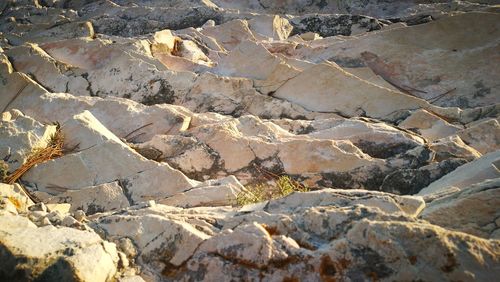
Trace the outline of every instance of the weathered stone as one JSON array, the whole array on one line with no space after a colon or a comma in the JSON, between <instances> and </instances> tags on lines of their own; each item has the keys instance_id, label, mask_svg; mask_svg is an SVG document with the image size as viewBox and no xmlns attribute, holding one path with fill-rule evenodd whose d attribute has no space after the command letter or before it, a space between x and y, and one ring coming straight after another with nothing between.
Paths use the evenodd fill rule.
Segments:
<instances>
[{"instance_id":1,"label":"weathered stone","mask_svg":"<svg viewBox=\"0 0 500 282\"><path fill-rule=\"evenodd\" d=\"M456 187L461 190L473 184L482 182L489 179L499 178L500 174L500 169L494 164L498 162L500 155L500 151L496 151L485 155L478 159L457 168L457 169L434 182L420 191L418 195L427 195L439 192L449 187Z\"/></svg>"},{"instance_id":2,"label":"weathered stone","mask_svg":"<svg viewBox=\"0 0 500 282\"><path fill-rule=\"evenodd\" d=\"M34 150L46 147L50 141L51 136L56 132L56 125L45 125L29 117L27 117L18 111L12 110L8 115L4 115L0 123L0 157L8 166L8 171L12 173L26 162Z\"/></svg>"},{"instance_id":3,"label":"weathered stone","mask_svg":"<svg viewBox=\"0 0 500 282\"><path fill-rule=\"evenodd\" d=\"M500 198L498 194L500 193L500 177L475 184L465 188L461 191L437 199L428 204L421 215L422 218L432 223L443 227L468 233L485 238L493 238L493 230L486 228L489 224L494 223L496 219L500 216L500 212L498 209Z\"/></svg>"},{"instance_id":4,"label":"weathered stone","mask_svg":"<svg viewBox=\"0 0 500 282\"><path fill-rule=\"evenodd\" d=\"M440 161L451 158L462 158L471 161L476 159L480 157L481 153L464 143L462 139L457 135L453 135L448 137L437 140L430 144L431 149L437 153L435 157L436 161Z\"/></svg>"},{"instance_id":5,"label":"weathered stone","mask_svg":"<svg viewBox=\"0 0 500 282\"><path fill-rule=\"evenodd\" d=\"M410 130L417 130L420 134L431 142L435 140L449 136L454 134L462 128L458 126L450 124L444 120L435 115L424 110L417 110L402 122L397 125L401 127Z\"/></svg>"},{"instance_id":6,"label":"weathered stone","mask_svg":"<svg viewBox=\"0 0 500 282\"><path fill-rule=\"evenodd\" d=\"M475 124L457 133L457 134L464 142L478 151L483 154L494 152L500 149L500 125L497 119L489 119L476 124Z\"/></svg>"},{"instance_id":7,"label":"weathered stone","mask_svg":"<svg viewBox=\"0 0 500 282\"><path fill-rule=\"evenodd\" d=\"M128 207L129 203L122 189L117 182L113 182L91 187L87 187L77 190L70 190L57 194L57 195L43 200L48 203L71 203L71 212L84 212L83 215L87 214L91 215L95 213L113 210L117 210Z\"/></svg>"},{"instance_id":8,"label":"weathered stone","mask_svg":"<svg viewBox=\"0 0 500 282\"><path fill-rule=\"evenodd\" d=\"M42 279L53 280L80 281L104 281L111 280L117 271L116 265L118 260L115 245L104 241L95 233L87 231L82 231L71 228L56 228L50 225L38 228L25 217L2 214L0 218L0 247L2 251L1 260L4 262L0 268L0 278L9 280L13 279L28 280Z\"/></svg>"}]
</instances>

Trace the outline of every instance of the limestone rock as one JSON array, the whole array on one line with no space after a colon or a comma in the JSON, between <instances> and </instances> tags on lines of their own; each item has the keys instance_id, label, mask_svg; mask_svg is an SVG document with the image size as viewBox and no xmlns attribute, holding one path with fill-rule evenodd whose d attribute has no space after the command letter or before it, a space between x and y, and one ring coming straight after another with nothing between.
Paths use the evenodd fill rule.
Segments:
<instances>
[{"instance_id":1,"label":"limestone rock","mask_svg":"<svg viewBox=\"0 0 500 282\"><path fill-rule=\"evenodd\" d=\"M497 119L489 119L484 121L474 124L458 133L458 136L467 144L480 152L480 153L485 154L492 152L498 151L500 148L500 125Z\"/></svg>"},{"instance_id":2,"label":"limestone rock","mask_svg":"<svg viewBox=\"0 0 500 282\"><path fill-rule=\"evenodd\" d=\"M439 106L455 106L466 108L489 105L498 103L497 90L494 82L497 75L496 71L489 71L494 69L492 61L486 58L493 58L495 51L498 47L498 37L495 32L489 33L483 26L497 26L499 14L495 13L486 13L472 12L446 16L438 20L426 24L369 33L363 36L313 49L303 48L295 52L303 55L295 56L304 59L313 60L318 62L324 59L330 59L342 66L342 62L356 62L357 67L369 65L374 71L388 81L414 96L419 97ZM364 61L361 54L369 50L371 57Z\"/></svg>"},{"instance_id":3,"label":"limestone rock","mask_svg":"<svg viewBox=\"0 0 500 282\"><path fill-rule=\"evenodd\" d=\"M250 0L105 0L0 0L0 179L27 160L25 153L45 145L57 121L65 138L63 156L36 165L24 173L16 185L0 184L0 280L151 281L474 281L494 281L499 275L500 216L498 206L500 97L498 79L499 7L491 0L451 1L412 0L398 1L376 0L350 1L324 0L292 1ZM253 191L254 185L271 188L282 175L309 187L309 192L293 192L281 198L236 207L240 196ZM9 172L2 161L11 164Z\"/></svg>"},{"instance_id":4,"label":"limestone rock","mask_svg":"<svg viewBox=\"0 0 500 282\"><path fill-rule=\"evenodd\" d=\"M430 144L431 149L437 153L435 157L436 161L441 161L450 158L462 158L471 161L476 159L480 157L481 153L464 143L462 139L457 135L453 135L448 137L437 140Z\"/></svg>"},{"instance_id":5,"label":"limestone rock","mask_svg":"<svg viewBox=\"0 0 500 282\"><path fill-rule=\"evenodd\" d=\"M474 161L461 166L452 172L446 175L440 179L432 183L420 191L418 195L427 195L439 192L449 187L456 187L461 190L473 184L482 182L485 180L498 178L500 174L500 170L496 164L500 157L500 151L496 151L485 155Z\"/></svg>"},{"instance_id":6,"label":"limestone rock","mask_svg":"<svg viewBox=\"0 0 500 282\"><path fill-rule=\"evenodd\" d=\"M70 211L75 212L82 209L86 214L91 215L95 213L113 210L119 210L128 207L129 203L122 189L117 182L113 182L91 187L83 188L79 190L70 190L57 194L57 196L50 197L44 201L48 203L70 203L71 207Z\"/></svg>"},{"instance_id":7,"label":"limestone rock","mask_svg":"<svg viewBox=\"0 0 500 282\"><path fill-rule=\"evenodd\" d=\"M0 196L2 200L2 208L8 210L10 209L11 211L16 213L19 212L28 212L28 207L34 204L33 202L23 190L19 184L8 185L0 182Z\"/></svg>"},{"instance_id":8,"label":"limestone rock","mask_svg":"<svg viewBox=\"0 0 500 282\"><path fill-rule=\"evenodd\" d=\"M311 67L292 79L288 81L277 90L273 96L281 98L298 104L309 110L327 112L337 112L349 116L366 115L370 117L381 118L387 118L392 113L397 111L414 109L428 106L427 102L419 99L383 88L367 82L344 71L335 64L328 64L324 63ZM305 82L309 81L322 81L311 85ZM351 102L355 100L355 105Z\"/></svg>"},{"instance_id":9,"label":"limestone rock","mask_svg":"<svg viewBox=\"0 0 500 282\"><path fill-rule=\"evenodd\" d=\"M56 132L56 125L45 125L29 117L25 116L17 110L12 110L12 111L4 113L0 122L0 158L5 161L8 166L8 171L12 172L21 166L26 162L33 150L46 147L50 141L51 136Z\"/></svg>"},{"instance_id":10,"label":"limestone rock","mask_svg":"<svg viewBox=\"0 0 500 282\"><path fill-rule=\"evenodd\" d=\"M310 15L294 18L292 21L293 29L292 34L299 34L309 32L318 33L321 37L326 37L338 35L343 35L347 36L352 35L356 35L365 31L379 30L382 26L380 22L376 19L369 17L357 15Z\"/></svg>"},{"instance_id":11,"label":"limestone rock","mask_svg":"<svg viewBox=\"0 0 500 282\"><path fill-rule=\"evenodd\" d=\"M254 17L248 21L249 28L250 30L266 37L271 38L275 40L283 40L288 38L292 31L293 27L287 19L283 17L276 15L272 16L268 15L261 15Z\"/></svg>"},{"instance_id":12,"label":"limestone rock","mask_svg":"<svg viewBox=\"0 0 500 282\"><path fill-rule=\"evenodd\" d=\"M38 228L26 218L16 215L1 214L0 219L0 245L2 249L2 265L0 269L0 276L6 279L15 279L28 280L37 279L60 280L101 281L112 280L117 271L118 256L115 245L104 241L94 232L76 230L72 228L57 228L50 225Z\"/></svg>"},{"instance_id":13,"label":"limestone rock","mask_svg":"<svg viewBox=\"0 0 500 282\"><path fill-rule=\"evenodd\" d=\"M424 110L418 110L413 113L410 116L397 125L406 129L412 129L417 130L424 137L430 141L432 141L449 136L454 134L462 128L458 126L450 124L444 120L435 115Z\"/></svg>"},{"instance_id":14,"label":"limestone rock","mask_svg":"<svg viewBox=\"0 0 500 282\"><path fill-rule=\"evenodd\" d=\"M499 194L500 178L495 178L472 185L458 192L437 199L428 204L421 215L422 218L434 224L451 229L468 233L485 238L493 238L492 234L500 227L494 223L500 216L498 208L499 204Z\"/></svg>"}]
</instances>

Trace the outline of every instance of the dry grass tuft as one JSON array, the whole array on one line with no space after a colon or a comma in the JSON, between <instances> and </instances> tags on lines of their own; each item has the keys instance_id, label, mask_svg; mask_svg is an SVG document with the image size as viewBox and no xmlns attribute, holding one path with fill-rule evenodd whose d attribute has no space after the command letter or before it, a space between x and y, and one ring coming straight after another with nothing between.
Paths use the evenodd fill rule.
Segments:
<instances>
[{"instance_id":1,"label":"dry grass tuft","mask_svg":"<svg viewBox=\"0 0 500 282\"><path fill-rule=\"evenodd\" d=\"M5 183L9 184L13 184L27 172L31 168L36 165L55 158L59 157L63 155L63 150L64 138L61 132L59 123L56 123L56 132L51 136L47 147L43 148L37 148L33 150L25 163L11 174L7 176L3 179Z\"/></svg>"},{"instance_id":2,"label":"dry grass tuft","mask_svg":"<svg viewBox=\"0 0 500 282\"><path fill-rule=\"evenodd\" d=\"M296 181L292 179L288 176L279 176L275 181L275 185L265 185L261 184L248 187L246 187L246 190L240 192L236 197L236 205L241 206L251 204L273 199L281 198L290 194L294 192L305 192L309 191L309 188Z\"/></svg>"}]
</instances>

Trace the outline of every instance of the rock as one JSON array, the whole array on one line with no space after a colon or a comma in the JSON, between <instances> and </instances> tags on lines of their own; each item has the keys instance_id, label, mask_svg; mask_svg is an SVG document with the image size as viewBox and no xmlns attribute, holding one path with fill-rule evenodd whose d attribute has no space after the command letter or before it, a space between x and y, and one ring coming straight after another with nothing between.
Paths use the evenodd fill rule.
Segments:
<instances>
[{"instance_id":1,"label":"rock","mask_svg":"<svg viewBox=\"0 0 500 282\"><path fill-rule=\"evenodd\" d=\"M235 204L237 196L241 191L245 189L241 184L234 176L232 176L216 181L207 181L200 185L185 192L179 193L158 202L161 204L183 207L210 206L229 205Z\"/></svg>"},{"instance_id":2,"label":"rock","mask_svg":"<svg viewBox=\"0 0 500 282\"><path fill-rule=\"evenodd\" d=\"M268 15L261 15L254 17L248 22L249 29L254 32L269 38L276 40L284 40L288 38L292 31L293 27L287 19L283 17L276 15L272 16Z\"/></svg>"},{"instance_id":3,"label":"rock","mask_svg":"<svg viewBox=\"0 0 500 282\"><path fill-rule=\"evenodd\" d=\"M41 224L39 225L43 226L47 226L52 224L48 218L46 216L44 219L43 217Z\"/></svg>"},{"instance_id":4,"label":"rock","mask_svg":"<svg viewBox=\"0 0 500 282\"><path fill-rule=\"evenodd\" d=\"M29 207L28 206L28 210L33 211L31 212L38 211L47 212L47 208L43 202L41 202L36 204L35 204Z\"/></svg>"},{"instance_id":5,"label":"rock","mask_svg":"<svg viewBox=\"0 0 500 282\"><path fill-rule=\"evenodd\" d=\"M0 280L157 281L450 281L494 281L498 277L500 225L497 196L500 163L498 127L500 104L498 93L498 8L491 0L455 1L345 1L193 0L187 1L133 0L7 0L0 3L0 178L7 182L6 176L25 162L29 152L46 145L56 121L64 138L63 155L31 166L14 185L0 184ZM308 187L308 192L286 191L284 197L236 207L240 193L251 193L255 185L272 188L282 182L281 175Z\"/></svg>"},{"instance_id":6,"label":"rock","mask_svg":"<svg viewBox=\"0 0 500 282\"><path fill-rule=\"evenodd\" d=\"M384 179L380 189L382 191L398 194L409 195L417 194L421 189L426 187L433 182L453 171L460 166L466 163L466 161L462 159L449 159L441 162L423 166L417 169L404 169L398 170L387 175Z\"/></svg>"},{"instance_id":7,"label":"rock","mask_svg":"<svg viewBox=\"0 0 500 282\"><path fill-rule=\"evenodd\" d=\"M95 233L87 231L82 231L71 228L56 228L50 225L38 228L25 217L2 214L0 218L0 245L3 250L1 260L4 262L0 268L0 276L6 279L23 279L30 280L37 279L60 280L103 281L111 280L117 271L116 266L118 260L115 245L104 241Z\"/></svg>"},{"instance_id":8,"label":"rock","mask_svg":"<svg viewBox=\"0 0 500 282\"><path fill-rule=\"evenodd\" d=\"M397 125L403 128L413 130L417 130L420 134L431 142L448 136L455 134L462 129L458 126L450 124L444 120L433 114L421 109L414 112L407 118Z\"/></svg>"},{"instance_id":9,"label":"rock","mask_svg":"<svg viewBox=\"0 0 500 282\"><path fill-rule=\"evenodd\" d=\"M158 264L157 266L168 263L178 266L190 257L201 242L209 236L186 223L148 214L143 209L136 212L131 211L131 214L117 215L101 218L96 223L99 229L105 230L108 239L119 240L126 236L133 241L138 250L138 256L146 263ZM148 234L142 234L143 230L148 230ZM154 210L155 206L150 209Z\"/></svg>"},{"instance_id":10,"label":"rock","mask_svg":"<svg viewBox=\"0 0 500 282\"><path fill-rule=\"evenodd\" d=\"M453 135L448 137L437 140L430 144L431 149L436 152L435 160L440 161L451 158L460 158L468 160L466 161L471 161L481 157L481 153L464 143L462 139L457 135Z\"/></svg>"},{"instance_id":11,"label":"rock","mask_svg":"<svg viewBox=\"0 0 500 282\"><path fill-rule=\"evenodd\" d=\"M52 193L56 191L75 190L119 180L127 184L126 188L134 202L149 197L146 189L142 189L144 177L153 176L159 181L158 185L167 177L171 185L158 190L159 186L149 183L149 191L156 195L162 195L169 196L168 192L177 189L187 190L197 182L193 182L179 172L170 168L167 164L161 165L145 159L122 142L97 121L90 113L86 112L81 116L76 114L70 123L68 136L73 128L78 128L79 135L74 136L74 140L69 137L70 142L84 146L81 151L61 157L61 158L49 161L32 168L23 178L26 181L34 184L35 190ZM83 118L85 116L89 119Z\"/></svg>"},{"instance_id":12,"label":"rock","mask_svg":"<svg viewBox=\"0 0 500 282\"><path fill-rule=\"evenodd\" d=\"M263 46L251 41L243 41L232 49L230 53L220 61L217 67L217 73L224 76L232 76L263 80L267 79L276 68L282 63L280 59L272 54Z\"/></svg>"},{"instance_id":13,"label":"rock","mask_svg":"<svg viewBox=\"0 0 500 282\"><path fill-rule=\"evenodd\" d=\"M370 17L354 15L320 15L316 14L314 15L308 15L294 18L291 22L293 26L292 35L310 32L318 33L321 37L326 37L338 35L346 35L344 36L355 35L367 31L379 30L382 26L378 20Z\"/></svg>"},{"instance_id":14,"label":"rock","mask_svg":"<svg viewBox=\"0 0 500 282\"><path fill-rule=\"evenodd\" d=\"M13 211L25 213L28 212L28 208L34 204L33 202L21 187L19 184L7 185L9 184L0 183L0 196L6 204L13 208Z\"/></svg>"},{"instance_id":15,"label":"rock","mask_svg":"<svg viewBox=\"0 0 500 282\"><path fill-rule=\"evenodd\" d=\"M64 215L69 213L71 208L71 204L66 203L50 204L46 204L48 211L53 212L57 212Z\"/></svg>"},{"instance_id":16,"label":"rock","mask_svg":"<svg viewBox=\"0 0 500 282\"><path fill-rule=\"evenodd\" d=\"M429 107L425 101L368 83L344 71L335 64L329 64L323 63L310 68L304 71L299 75L289 80L276 91L273 96L298 104L309 110L315 111L340 113L347 116L367 116L377 118L384 118L389 119L389 115L397 111L414 109L424 107ZM312 85L303 82L308 81L322 81ZM356 100L356 104L351 103L352 99ZM302 93L310 93L306 97Z\"/></svg>"},{"instance_id":17,"label":"rock","mask_svg":"<svg viewBox=\"0 0 500 282\"><path fill-rule=\"evenodd\" d=\"M456 187L460 189L463 189L473 184L483 182L484 180L496 178L500 175L500 172L496 164L498 161L500 151L489 153L474 161L459 167L457 169L441 178L420 191L418 195L426 195L438 192L447 188L448 187Z\"/></svg>"},{"instance_id":18,"label":"rock","mask_svg":"<svg viewBox=\"0 0 500 282\"><path fill-rule=\"evenodd\" d=\"M493 230L487 228L488 225L496 221L500 215L498 210L499 202L499 195L500 179L496 178L475 184L465 188L461 191L436 199L427 205L421 215L422 218L434 224L450 229L464 232L485 238L493 238Z\"/></svg>"},{"instance_id":19,"label":"rock","mask_svg":"<svg viewBox=\"0 0 500 282\"><path fill-rule=\"evenodd\" d=\"M153 44L151 44L151 51L154 55L158 53L165 53L170 54L178 49L178 44L180 44L181 40L181 39L173 35L171 31L169 30L163 30L161 31L155 32L154 36L153 37Z\"/></svg>"},{"instance_id":20,"label":"rock","mask_svg":"<svg viewBox=\"0 0 500 282\"><path fill-rule=\"evenodd\" d=\"M85 220L86 219L86 215L84 211L82 210L78 210L74 212L74 217L77 221L81 222Z\"/></svg>"},{"instance_id":21,"label":"rock","mask_svg":"<svg viewBox=\"0 0 500 282\"><path fill-rule=\"evenodd\" d=\"M499 178L500 174L500 170L495 165L500 156L500 152L498 151L487 154L476 160L459 167L455 170L421 190L417 195L427 195L439 192L449 187L456 187L461 190L473 184L482 182L489 179Z\"/></svg>"},{"instance_id":22,"label":"rock","mask_svg":"<svg viewBox=\"0 0 500 282\"><path fill-rule=\"evenodd\" d=\"M459 132L458 131L458 135L464 142L478 151L483 154L498 151L500 148L500 125L497 119L489 119L473 125Z\"/></svg>"},{"instance_id":23,"label":"rock","mask_svg":"<svg viewBox=\"0 0 500 282\"><path fill-rule=\"evenodd\" d=\"M76 219L71 216L67 216L62 220L61 225L68 227L73 227L79 224L79 223Z\"/></svg>"},{"instance_id":24,"label":"rock","mask_svg":"<svg viewBox=\"0 0 500 282\"><path fill-rule=\"evenodd\" d=\"M113 210L117 210L128 207L129 203L122 189L117 182L112 182L90 187L86 187L78 190L68 190L44 200L48 203L70 203L71 205L70 212L80 213L92 215L98 212L101 212Z\"/></svg>"},{"instance_id":25,"label":"rock","mask_svg":"<svg viewBox=\"0 0 500 282\"><path fill-rule=\"evenodd\" d=\"M404 88L406 92L440 106L452 106L467 108L497 104L499 99L493 94L498 92L494 83L496 72L489 71L493 69L492 62L486 59L494 56L498 36L487 31L482 27L496 24L499 17L497 13L486 13L472 12L446 16L437 21L433 21L426 24L388 30L381 32L372 32L359 37L315 49L303 48L294 52L294 57L319 62L326 59L356 62L358 67L368 66L387 81ZM368 50L373 56L367 61L362 59L361 54ZM456 38L468 38L457 42Z\"/></svg>"},{"instance_id":26,"label":"rock","mask_svg":"<svg viewBox=\"0 0 500 282\"><path fill-rule=\"evenodd\" d=\"M326 189L307 193L295 193L282 199L271 201L265 208L266 211L276 211L285 209L292 210L300 207L331 206L337 206L342 207L348 205L361 205L378 208L387 213L391 213L400 212L405 213L411 216L416 216L421 212L425 205L423 201L420 197L406 196L398 196L375 191L365 192L361 190Z\"/></svg>"},{"instance_id":27,"label":"rock","mask_svg":"<svg viewBox=\"0 0 500 282\"><path fill-rule=\"evenodd\" d=\"M1 146L0 153L0 158L5 161L8 166L8 171L12 173L26 162L33 150L46 147L51 137L56 131L56 126L52 125L45 125L33 119L13 110L10 113L10 117L4 116L0 122L0 142Z\"/></svg>"},{"instance_id":28,"label":"rock","mask_svg":"<svg viewBox=\"0 0 500 282\"><path fill-rule=\"evenodd\" d=\"M248 26L248 22L243 20L233 20L235 21L230 21L219 26L209 27L204 28L201 33L205 35L213 38L222 46L227 50L231 50L242 42L246 40L255 41L255 38Z\"/></svg>"}]
</instances>

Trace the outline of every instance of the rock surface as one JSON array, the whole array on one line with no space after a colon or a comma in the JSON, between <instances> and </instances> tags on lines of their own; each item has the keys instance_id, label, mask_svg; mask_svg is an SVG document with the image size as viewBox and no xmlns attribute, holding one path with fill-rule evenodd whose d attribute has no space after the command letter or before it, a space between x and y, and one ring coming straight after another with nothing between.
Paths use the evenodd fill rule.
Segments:
<instances>
[{"instance_id":1,"label":"rock surface","mask_svg":"<svg viewBox=\"0 0 500 282\"><path fill-rule=\"evenodd\" d=\"M0 281L428 281L495 281L500 274L500 126L499 61L500 21L498 2L485 0L451 1L344 1L196 0L184 1L138 0L10 0L0 1L0 262ZM63 139L62 156L33 159L33 153L50 145L56 131ZM13 174L21 177L9 185Z\"/></svg>"}]
</instances>

